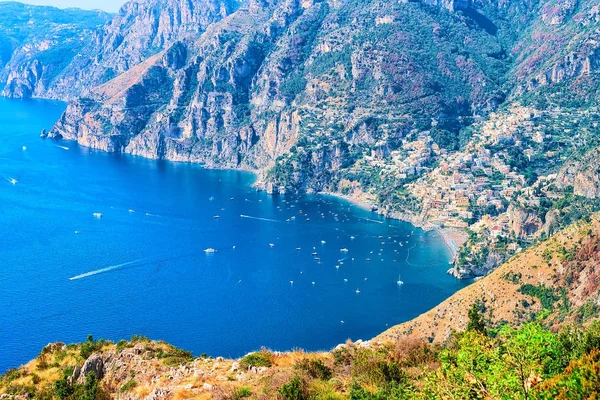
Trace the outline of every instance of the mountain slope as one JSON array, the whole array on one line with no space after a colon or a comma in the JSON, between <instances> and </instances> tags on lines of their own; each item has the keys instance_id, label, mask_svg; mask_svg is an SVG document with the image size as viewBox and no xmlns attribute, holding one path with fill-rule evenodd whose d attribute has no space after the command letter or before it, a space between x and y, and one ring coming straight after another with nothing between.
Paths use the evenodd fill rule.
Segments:
<instances>
[{"instance_id":1,"label":"mountain slope","mask_svg":"<svg viewBox=\"0 0 600 400\"><path fill-rule=\"evenodd\" d=\"M500 102L503 97L498 81L507 63L493 55L502 53L502 46L492 35L466 24L465 17L434 7L417 3L388 4L352 2L331 5L325 2L283 1L270 5L251 2L224 20L215 24L196 41L183 41L175 46L188 55L180 64L159 66L170 78L143 89L163 92L162 101L140 110L129 105L143 77L122 94L120 108L102 103L102 95L96 92L79 103L74 103L53 130L52 135L79 140L84 143L101 143L109 137L120 142L116 147L99 144L101 148L158 158L202 162L209 166L259 168L269 166L278 156L287 155L286 166L297 161L298 166L315 170L315 174L302 174L288 185L323 188L318 175L327 170L338 170L343 164L348 165L367 148L377 144L383 153L397 148L403 138L420 125L428 126L431 117L438 122L439 129L458 130L457 119L470 117ZM97 121L104 117L104 129L93 126L74 128L84 120ZM136 120L134 129L122 125L121 120ZM300 153L301 148L313 146L317 146L314 152ZM467 43L460 40L461 35L471 37ZM310 158L321 164L313 167Z\"/></svg>"},{"instance_id":2,"label":"mountain slope","mask_svg":"<svg viewBox=\"0 0 600 400\"><path fill-rule=\"evenodd\" d=\"M548 326L552 327L567 323L587 323L592 318L598 318L600 295L600 217L595 213L589 222L580 221L540 243L517 255L485 277L457 293L434 309L409 322L394 327L378 336L375 341L393 340L410 335L438 342L446 341L454 331L464 330L469 319L467 313L471 304L478 304L481 311L490 326L506 323L517 326L541 317Z\"/></svg>"},{"instance_id":3,"label":"mountain slope","mask_svg":"<svg viewBox=\"0 0 600 400\"><path fill-rule=\"evenodd\" d=\"M54 85L57 78L72 60L76 58L92 37L95 30L110 19L110 14L98 11L86 11L75 9L62 10L57 8L33 6L10 2L0 2L0 82L7 84L1 95L8 97L54 97L50 88Z\"/></svg>"}]
</instances>

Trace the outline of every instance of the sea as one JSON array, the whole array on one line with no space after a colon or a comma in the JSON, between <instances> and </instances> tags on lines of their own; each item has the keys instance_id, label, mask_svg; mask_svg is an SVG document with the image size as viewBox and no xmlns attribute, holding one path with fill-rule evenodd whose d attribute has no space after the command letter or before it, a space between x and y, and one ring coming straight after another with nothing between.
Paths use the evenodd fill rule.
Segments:
<instances>
[{"instance_id":1,"label":"sea","mask_svg":"<svg viewBox=\"0 0 600 400\"><path fill-rule=\"evenodd\" d=\"M116 341L138 335L164 340L199 355L238 357L263 347L275 350L328 350L347 340L370 339L388 328L426 312L466 285L446 274L451 254L437 232L425 232L405 222L387 219L344 200L324 195L270 195L253 187L255 176L246 172L203 169L200 165L151 160L120 154L110 154L82 147L75 142L40 139L40 130L50 128L67 106L63 102L0 99L0 373L36 357L46 344L58 341L68 343L85 341L87 335Z\"/></svg>"}]
</instances>

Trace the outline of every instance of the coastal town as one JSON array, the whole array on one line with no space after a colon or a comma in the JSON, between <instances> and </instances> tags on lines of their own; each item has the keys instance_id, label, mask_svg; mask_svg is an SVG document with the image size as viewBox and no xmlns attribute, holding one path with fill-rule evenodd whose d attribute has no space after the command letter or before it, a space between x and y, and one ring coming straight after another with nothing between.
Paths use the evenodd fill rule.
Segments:
<instances>
[{"instance_id":1,"label":"coastal town","mask_svg":"<svg viewBox=\"0 0 600 400\"><path fill-rule=\"evenodd\" d=\"M383 157L380 152L373 151L362 161L388 179L400 182L411 201L403 202L413 207L407 210L413 215L412 220L422 221L420 225L440 231L457 261L463 248L463 262L473 262L479 253L488 252L490 247L501 250L502 255L497 262L519 251L545 234L543 227L543 215L522 217L523 210L541 210L545 203L558 201L573 189L561 183L559 166L593 141L590 130L598 126L598 111L594 108L569 112L548 110L542 111L516 103L502 111L492 113L487 120L475 122L470 129L471 136L465 146L458 151L442 149L427 132L407 137L400 148ZM528 221L517 221L524 218Z\"/></svg>"}]
</instances>

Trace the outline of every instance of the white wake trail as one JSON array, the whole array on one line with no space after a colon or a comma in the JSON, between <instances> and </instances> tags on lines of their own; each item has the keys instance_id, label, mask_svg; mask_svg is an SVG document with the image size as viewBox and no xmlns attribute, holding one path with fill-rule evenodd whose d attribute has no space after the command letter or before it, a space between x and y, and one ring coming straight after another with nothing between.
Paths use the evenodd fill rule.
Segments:
<instances>
[{"instance_id":1,"label":"white wake trail","mask_svg":"<svg viewBox=\"0 0 600 400\"><path fill-rule=\"evenodd\" d=\"M384 224L385 222L383 221L375 220L367 218L363 218L363 220L370 222L378 223L380 224Z\"/></svg>"},{"instance_id":2,"label":"white wake trail","mask_svg":"<svg viewBox=\"0 0 600 400\"><path fill-rule=\"evenodd\" d=\"M71 281L80 279L96 275L112 271L126 266L135 264L149 260L147 257L142 259L136 260L128 262L115 265L100 269L81 274L68 279Z\"/></svg>"},{"instance_id":3,"label":"white wake trail","mask_svg":"<svg viewBox=\"0 0 600 400\"><path fill-rule=\"evenodd\" d=\"M242 218L258 220L272 222L281 223L282 221L277 220L273 219L258 217L250 216L241 214L240 217Z\"/></svg>"}]
</instances>

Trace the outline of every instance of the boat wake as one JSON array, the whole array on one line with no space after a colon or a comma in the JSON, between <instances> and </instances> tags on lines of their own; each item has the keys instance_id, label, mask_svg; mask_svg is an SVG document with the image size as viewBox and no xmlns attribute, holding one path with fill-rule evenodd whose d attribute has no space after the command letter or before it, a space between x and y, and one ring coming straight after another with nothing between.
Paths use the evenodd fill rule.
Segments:
<instances>
[{"instance_id":1,"label":"boat wake","mask_svg":"<svg viewBox=\"0 0 600 400\"><path fill-rule=\"evenodd\" d=\"M383 221L370 219L368 218L364 218L362 219L368 222L372 222L382 224L386 223Z\"/></svg>"},{"instance_id":2,"label":"boat wake","mask_svg":"<svg viewBox=\"0 0 600 400\"><path fill-rule=\"evenodd\" d=\"M281 221L273 219L258 217L250 216L241 214L240 217L242 218L258 220L270 222L282 223L284 221Z\"/></svg>"},{"instance_id":3,"label":"boat wake","mask_svg":"<svg viewBox=\"0 0 600 400\"><path fill-rule=\"evenodd\" d=\"M406 259L405 261L408 265L415 266L417 265L410 263L409 260L411 250L415 248L416 247L416 243L415 245L408 249Z\"/></svg>"},{"instance_id":4,"label":"boat wake","mask_svg":"<svg viewBox=\"0 0 600 400\"><path fill-rule=\"evenodd\" d=\"M68 151L69 149L69 147L59 145L55 145L55 147Z\"/></svg>"},{"instance_id":5,"label":"boat wake","mask_svg":"<svg viewBox=\"0 0 600 400\"><path fill-rule=\"evenodd\" d=\"M100 269L88 272L69 278L70 281L77 280L108 272L112 271L117 270L124 267L141 263L151 260L148 258L143 258L136 260L132 261L115 265Z\"/></svg>"}]
</instances>

